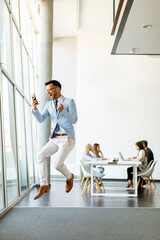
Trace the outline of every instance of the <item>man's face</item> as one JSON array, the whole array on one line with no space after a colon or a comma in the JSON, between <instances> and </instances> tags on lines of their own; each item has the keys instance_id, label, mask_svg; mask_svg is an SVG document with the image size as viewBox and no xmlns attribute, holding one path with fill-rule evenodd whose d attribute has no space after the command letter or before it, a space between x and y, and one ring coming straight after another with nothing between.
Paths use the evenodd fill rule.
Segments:
<instances>
[{"instance_id":1,"label":"man's face","mask_svg":"<svg viewBox=\"0 0 160 240\"><path fill-rule=\"evenodd\" d=\"M48 84L46 87L46 91L51 100L56 100L60 95L60 88L56 86L55 86L52 84Z\"/></svg>"}]
</instances>

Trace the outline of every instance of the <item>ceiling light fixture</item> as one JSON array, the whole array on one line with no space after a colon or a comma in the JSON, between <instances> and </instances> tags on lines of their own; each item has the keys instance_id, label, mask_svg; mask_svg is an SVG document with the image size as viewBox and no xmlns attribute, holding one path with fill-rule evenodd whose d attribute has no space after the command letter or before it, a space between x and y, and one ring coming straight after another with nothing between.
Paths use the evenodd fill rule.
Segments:
<instances>
[{"instance_id":1,"label":"ceiling light fixture","mask_svg":"<svg viewBox=\"0 0 160 240\"><path fill-rule=\"evenodd\" d=\"M130 48L130 53L135 53L140 49L138 48L132 48L131 50Z\"/></svg>"},{"instance_id":2,"label":"ceiling light fixture","mask_svg":"<svg viewBox=\"0 0 160 240\"><path fill-rule=\"evenodd\" d=\"M152 27L152 26L153 25L148 24L141 26L145 29L148 29Z\"/></svg>"}]
</instances>

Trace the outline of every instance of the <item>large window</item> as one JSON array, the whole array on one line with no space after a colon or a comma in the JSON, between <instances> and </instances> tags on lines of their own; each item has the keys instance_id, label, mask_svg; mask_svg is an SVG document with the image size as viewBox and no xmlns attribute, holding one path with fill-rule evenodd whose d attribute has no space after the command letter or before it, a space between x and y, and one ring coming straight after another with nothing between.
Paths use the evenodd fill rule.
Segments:
<instances>
[{"instance_id":1,"label":"large window","mask_svg":"<svg viewBox=\"0 0 160 240\"><path fill-rule=\"evenodd\" d=\"M26 153L26 148L25 133L24 116L24 104L22 96L17 92L16 93L16 106L17 124L17 132L18 156L19 162L20 174L21 192L23 192L27 187L27 170Z\"/></svg>"},{"instance_id":2,"label":"large window","mask_svg":"<svg viewBox=\"0 0 160 240\"><path fill-rule=\"evenodd\" d=\"M24 0L22 1L20 1L20 16L21 28L22 36L26 46L28 46L27 35L28 31L27 22L28 22L27 20L28 16L28 12L26 11L27 7L26 1Z\"/></svg>"},{"instance_id":3,"label":"large window","mask_svg":"<svg viewBox=\"0 0 160 240\"><path fill-rule=\"evenodd\" d=\"M4 189L3 185L4 187L3 180L3 174L2 159L2 143L1 139L2 141L1 126L1 118L0 120L0 212L4 207Z\"/></svg>"},{"instance_id":4,"label":"large window","mask_svg":"<svg viewBox=\"0 0 160 240\"><path fill-rule=\"evenodd\" d=\"M30 17L26 18L28 19L28 32L27 37L28 35L28 50L32 60L33 60L33 40L32 42L33 34L33 28L32 19L31 21Z\"/></svg>"},{"instance_id":5,"label":"large window","mask_svg":"<svg viewBox=\"0 0 160 240\"><path fill-rule=\"evenodd\" d=\"M30 0L0 0L0 213L11 204L19 198L20 194L24 194L35 182L34 162L35 160L36 132L36 120L31 117L31 92L33 93L37 87L38 74L37 61L38 35L35 34L31 17L33 17L34 11L29 11ZM33 38L34 40L34 47L33 44Z\"/></svg>"},{"instance_id":6,"label":"large window","mask_svg":"<svg viewBox=\"0 0 160 240\"><path fill-rule=\"evenodd\" d=\"M15 76L15 80L19 88L22 89L22 72L21 55L21 46L20 37L14 24L13 25L13 32L14 48L14 62Z\"/></svg>"},{"instance_id":7,"label":"large window","mask_svg":"<svg viewBox=\"0 0 160 240\"><path fill-rule=\"evenodd\" d=\"M39 43L38 39L39 41L38 34L33 33L33 59L36 71L37 71L38 67L38 61L37 54Z\"/></svg>"},{"instance_id":8,"label":"large window","mask_svg":"<svg viewBox=\"0 0 160 240\"><path fill-rule=\"evenodd\" d=\"M5 150L6 170L6 175L8 202L9 203L13 201L17 196L18 198L18 185L17 170L16 145L15 124L14 106L13 87L12 85L7 78L3 75L2 78L2 88L3 96L2 94L3 106L3 116L4 120L3 122L4 126L5 142Z\"/></svg>"},{"instance_id":9,"label":"large window","mask_svg":"<svg viewBox=\"0 0 160 240\"><path fill-rule=\"evenodd\" d=\"M5 69L10 75L12 74L11 59L11 42L10 25L10 17L9 12L5 3L4 0L0 0L0 44L1 62L2 65Z\"/></svg>"},{"instance_id":10,"label":"large window","mask_svg":"<svg viewBox=\"0 0 160 240\"><path fill-rule=\"evenodd\" d=\"M22 45L22 55L23 59L22 57L23 61L23 74L24 90L25 95L29 100L30 98L30 91L29 76L29 70L28 57L27 53L24 47Z\"/></svg>"},{"instance_id":11,"label":"large window","mask_svg":"<svg viewBox=\"0 0 160 240\"><path fill-rule=\"evenodd\" d=\"M27 7L27 1L23 1L25 0L21 1L20 1L21 23L21 28L22 36L24 40L25 44L26 45L31 58L31 59L33 58L32 53L32 22L30 17L28 11L26 11Z\"/></svg>"},{"instance_id":12,"label":"large window","mask_svg":"<svg viewBox=\"0 0 160 240\"><path fill-rule=\"evenodd\" d=\"M26 129L27 145L27 155L28 161L29 177L29 181L30 185L33 185L34 183L34 157L32 144L33 144L32 134L32 130L31 115L31 111L29 106L26 102L25 105L25 111L26 125Z\"/></svg>"},{"instance_id":13,"label":"large window","mask_svg":"<svg viewBox=\"0 0 160 240\"><path fill-rule=\"evenodd\" d=\"M11 0L11 4L12 10L13 15L16 20L16 22L18 25L19 27L19 0Z\"/></svg>"},{"instance_id":14,"label":"large window","mask_svg":"<svg viewBox=\"0 0 160 240\"><path fill-rule=\"evenodd\" d=\"M30 90L31 94L35 93L35 87L34 82L34 78L33 65L32 67L30 60L29 62L29 72L30 86Z\"/></svg>"}]
</instances>

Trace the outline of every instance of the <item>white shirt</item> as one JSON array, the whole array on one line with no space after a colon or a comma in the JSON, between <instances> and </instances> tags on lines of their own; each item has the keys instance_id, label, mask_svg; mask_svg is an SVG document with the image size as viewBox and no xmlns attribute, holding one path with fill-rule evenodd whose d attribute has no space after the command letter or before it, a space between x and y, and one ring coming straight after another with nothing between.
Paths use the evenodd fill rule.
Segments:
<instances>
[{"instance_id":1,"label":"white shirt","mask_svg":"<svg viewBox=\"0 0 160 240\"><path fill-rule=\"evenodd\" d=\"M84 151L82 157L83 160L88 161L95 161L96 159L90 152Z\"/></svg>"},{"instance_id":2,"label":"white shirt","mask_svg":"<svg viewBox=\"0 0 160 240\"><path fill-rule=\"evenodd\" d=\"M58 134L67 134L63 128L59 125L59 131L55 133ZM57 99L58 103L57 101L57 107L60 103L61 98L63 98L63 96L61 96ZM55 99L54 102L56 101Z\"/></svg>"},{"instance_id":3,"label":"white shirt","mask_svg":"<svg viewBox=\"0 0 160 240\"><path fill-rule=\"evenodd\" d=\"M147 157L145 155L145 151L142 149L141 149L138 154L137 156L138 160L139 158L142 164L139 166L140 171L141 170L143 169L146 168L147 164Z\"/></svg>"}]
</instances>

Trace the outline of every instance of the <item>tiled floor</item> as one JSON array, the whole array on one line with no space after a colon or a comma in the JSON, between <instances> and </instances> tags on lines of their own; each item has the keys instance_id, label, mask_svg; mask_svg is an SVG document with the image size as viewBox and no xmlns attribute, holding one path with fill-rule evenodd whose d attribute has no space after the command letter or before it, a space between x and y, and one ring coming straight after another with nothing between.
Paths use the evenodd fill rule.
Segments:
<instances>
[{"instance_id":1,"label":"tiled floor","mask_svg":"<svg viewBox=\"0 0 160 240\"><path fill-rule=\"evenodd\" d=\"M40 198L36 200L33 200L34 196L37 195L38 189L34 188L29 194L16 205L16 207L104 207L108 208L139 207L149 207L160 208L160 183L156 183L156 189L154 189L154 193L153 195L149 189L148 191L145 185L139 193L138 198L122 197L91 197L89 190L82 198L82 189L79 181L74 181L74 187L70 193L65 193L65 181L51 181L51 190L47 193L46 193ZM126 182L105 182L106 186L108 185L113 186L111 185L119 184L126 185Z\"/></svg>"}]
</instances>

